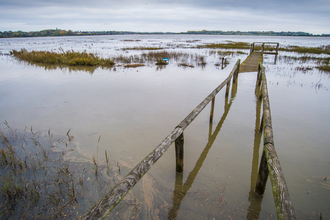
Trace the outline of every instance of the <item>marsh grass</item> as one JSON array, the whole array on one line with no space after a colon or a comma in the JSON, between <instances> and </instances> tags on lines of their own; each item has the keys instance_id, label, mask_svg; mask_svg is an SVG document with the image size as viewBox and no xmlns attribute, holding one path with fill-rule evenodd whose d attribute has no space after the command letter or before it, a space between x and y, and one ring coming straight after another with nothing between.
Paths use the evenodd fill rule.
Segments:
<instances>
[{"instance_id":1,"label":"marsh grass","mask_svg":"<svg viewBox=\"0 0 330 220\"><path fill-rule=\"evenodd\" d=\"M143 64L133 63L135 64L128 64L123 67L128 68L134 68L146 66Z\"/></svg>"},{"instance_id":2,"label":"marsh grass","mask_svg":"<svg viewBox=\"0 0 330 220\"><path fill-rule=\"evenodd\" d=\"M138 39L137 40L129 39L125 39L121 41L131 42L136 41L142 41Z\"/></svg>"},{"instance_id":3,"label":"marsh grass","mask_svg":"<svg viewBox=\"0 0 330 220\"><path fill-rule=\"evenodd\" d=\"M13 50L9 53L21 60L31 63L53 64L73 66L105 66L110 67L114 65L113 61L109 59L100 58L91 53L87 53L86 51L82 52L66 51L65 53L63 50L60 53L47 51L32 51L28 52L25 48L20 50L21 51Z\"/></svg>"},{"instance_id":4,"label":"marsh grass","mask_svg":"<svg viewBox=\"0 0 330 220\"><path fill-rule=\"evenodd\" d=\"M279 59L288 64L295 64L293 63L298 62L301 64L313 62L316 66L315 67L321 71L326 72L330 72L330 66L329 68L330 61L330 57L324 57L306 56L295 57L293 56L279 56ZM305 67L300 67L297 69L296 67L296 70L299 70L305 72L312 69Z\"/></svg>"},{"instance_id":5,"label":"marsh grass","mask_svg":"<svg viewBox=\"0 0 330 220\"><path fill-rule=\"evenodd\" d=\"M181 67L187 67L194 68L194 66L192 65L190 65L186 63L179 63L178 66Z\"/></svg>"},{"instance_id":6,"label":"marsh grass","mask_svg":"<svg viewBox=\"0 0 330 220\"><path fill-rule=\"evenodd\" d=\"M162 47L128 47L126 48L121 49L123 50L161 50L165 48Z\"/></svg>"},{"instance_id":7,"label":"marsh grass","mask_svg":"<svg viewBox=\"0 0 330 220\"><path fill-rule=\"evenodd\" d=\"M326 72L330 72L330 66L328 65L322 65L315 67L321 71Z\"/></svg>"},{"instance_id":8,"label":"marsh grass","mask_svg":"<svg viewBox=\"0 0 330 220\"><path fill-rule=\"evenodd\" d=\"M155 64L159 66L167 64L161 59L164 58L168 58L170 59L170 63L174 62L175 63L194 63L195 65L202 66L207 64L205 60L205 56L197 54L186 53L182 52L168 51L162 50L164 51L153 51L143 52L139 55L132 55L126 56L122 54L112 58L116 61L114 62L126 64L124 67L131 67L140 66L146 63L151 64Z\"/></svg>"},{"instance_id":9,"label":"marsh grass","mask_svg":"<svg viewBox=\"0 0 330 220\"><path fill-rule=\"evenodd\" d=\"M315 47L309 47L293 46L289 46L284 48L282 47L279 48L279 51L294 52L301 53L318 54L330 54L330 45L323 45L325 46Z\"/></svg>"},{"instance_id":10,"label":"marsh grass","mask_svg":"<svg viewBox=\"0 0 330 220\"><path fill-rule=\"evenodd\" d=\"M62 219L67 218L72 219L81 215L97 201L104 194L104 190L109 188L114 185L117 181L114 177L119 171L113 171L107 153L104 164L92 157L92 162L87 162L88 166L95 167L95 169L89 169L81 162L76 162L68 160L67 155L74 149L74 137L70 134L70 130L66 133L67 139L56 139L49 129L48 134L41 132L35 132L32 128L28 131L26 128L21 134L10 127L6 120L0 128L0 219L42 219L57 218Z\"/></svg>"},{"instance_id":11,"label":"marsh grass","mask_svg":"<svg viewBox=\"0 0 330 220\"><path fill-rule=\"evenodd\" d=\"M210 48L217 49L215 48L228 49L250 49L251 45L250 43L244 42L231 42L231 41L227 43L214 43L210 44L198 45L197 48Z\"/></svg>"}]
</instances>

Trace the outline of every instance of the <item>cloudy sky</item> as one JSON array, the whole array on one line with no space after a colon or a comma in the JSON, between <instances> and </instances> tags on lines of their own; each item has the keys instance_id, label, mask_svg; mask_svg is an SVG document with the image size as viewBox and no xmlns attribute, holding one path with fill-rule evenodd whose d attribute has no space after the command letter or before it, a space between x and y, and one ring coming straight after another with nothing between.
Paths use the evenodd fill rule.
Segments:
<instances>
[{"instance_id":1,"label":"cloudy sky","mask_svg":"<svg viewBox=\"0 0 330 220\"><path fill-rule=\"evenodd\" d=\"M206 0L109 0L0 0L0 31L16 30L29 31L36 31L44 29L52 29L56 28L75 31L82 30L100 31L105 30L152 32L159 31L165 32L169 31L178 32L192 30L201 30L248 31L302 31L315 34L330 33L330 0Z\"/></svg>"}]
</instances>

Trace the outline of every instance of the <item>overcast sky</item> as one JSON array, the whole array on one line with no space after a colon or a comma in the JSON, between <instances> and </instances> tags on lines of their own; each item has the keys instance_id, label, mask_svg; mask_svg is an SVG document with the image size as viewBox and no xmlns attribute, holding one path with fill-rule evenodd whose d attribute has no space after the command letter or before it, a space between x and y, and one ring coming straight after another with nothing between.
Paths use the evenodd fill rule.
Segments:
<instances>
[{"instance_id":1,"label":"overcast sky","mask_svg":"<svg viewBox=\"0 0 330 220\"><path fill-rule=\"evenodd\" d=\"M100 31L104 30L152 32L160 31L165 32L169 31L176 32L195 30L252 31L302 31L315 34L330 33L330 0L206 0L101 0L0 0L0 31L12 30L33 31L56 28L75 31L80 30Z\"/></svg>"}]
</instances>

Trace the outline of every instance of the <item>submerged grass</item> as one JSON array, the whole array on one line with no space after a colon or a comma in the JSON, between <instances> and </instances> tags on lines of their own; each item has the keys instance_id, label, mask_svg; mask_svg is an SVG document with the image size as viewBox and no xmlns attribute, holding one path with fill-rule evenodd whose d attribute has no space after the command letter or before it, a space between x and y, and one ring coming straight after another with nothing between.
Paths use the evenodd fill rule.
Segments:
<instances>
[{"instance_id":1,"label":"submerged grass","mask_svg":"<svg viewBox=\"0 0 330 220\"><path fill-rule=\"evenodd\" d=\"M22 134L11 128L6 121L0 129L0 219L44 219L57 218L61 219L68 218L72 219L76 218L82 214L96 202L101 197L105 190L116 184L117 180L113 177L120 171L112 171L110 162L107 153L104 164L97 162L93 156L92 161L86 164L94 169L87 169L82 162L79 163L67 160L66 156L74 147L73 136L69 134L70 130L67 133L67 139L55 139L49 129L48 134L41 132L34 132L31 126L30 132L25 129Z\"/></svg>"},{"instance_id":2,"label":"submerged grass","mask_svg":"<svg viewBox=\"0 0 330 220\"><path fill-rule=\"evenodd\" d=\"M100 58L91 53L87 53L86 51L82 52L66 51L67 52L62 51L61 53L52 52L48 51L33 51L29 52L25 49L19 50L21 51L13 50L9 53L13 55L17 58L21 60L26 61L30 63L56 64L62 64L72 66L112 66L116 63L109 59Z\"/></svg>"}]
</instances>

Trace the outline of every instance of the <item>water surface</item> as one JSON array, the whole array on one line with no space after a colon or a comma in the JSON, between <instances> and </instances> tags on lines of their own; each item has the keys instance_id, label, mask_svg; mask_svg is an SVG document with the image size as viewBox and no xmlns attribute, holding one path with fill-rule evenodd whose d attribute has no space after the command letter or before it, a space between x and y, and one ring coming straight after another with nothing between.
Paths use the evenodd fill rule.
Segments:
<instances>
[{"instance_id":1,"label":"water surface","mask_svg":"<svg viewBox=\"0 0 330 220\"><path fill-rule=\"evenodd\" d=\"M167 35L158 35L145 36L135 35L131 36L97 36L0 39L0 122L6 121L17 130L32 126L34 130L45 131L49 129L58 134L65 134L70 128L77 144L70 158L79 161L90 161L91 156L102 158L106 149L113 163L119 162L123 167L119 179L123 176L159 144L175 127L184 118L216 87L227 77L237 59L245 59L248 54L237 54L227 57L230 63L225 69L214 66L220 60L218 55L209 55L211 50L189 48L199 44L232 41L255 42L263 41L278 42L282 45L317 46L328 44L330 38L298 37ZM180 175L175 172L174 145L170 148L116 208L110 213L109 218L162 219L277 219L269 180L264 196L258 198L253 191L262 149L262 136L258 131L260 116L259 105L256 96L256 72L239 74L237 85L233 84L227 101L223 90L216 96L214 123L209 123L210 105L206 108L184 132L185 138L184 173ZM316 69L301 72L297 67L317 65L312 61L305 63L287 61L280 56L302 56L298 54L281 52L275 65L273 56L267 55L264 59L268 84L275 144L290 194L298 219L316 219L321 212L324 219L330 218L330 184L326 177L330 176L330 117L329 75ZM135 46L140 47L162 47L169 51L178 51L186 53L204 55L207 63L206 67L185 68L177 66L178 62L170 60L170 64L160 71L152 62L144 67L129 69L119 66L115 70L98 68L91 70L32 66L6 55L11 49L44 50L54 51L67 50L94 52L103 57L140 54L145 51L121 49Z\"/></svg>"}]
</instances>

